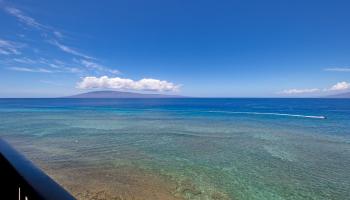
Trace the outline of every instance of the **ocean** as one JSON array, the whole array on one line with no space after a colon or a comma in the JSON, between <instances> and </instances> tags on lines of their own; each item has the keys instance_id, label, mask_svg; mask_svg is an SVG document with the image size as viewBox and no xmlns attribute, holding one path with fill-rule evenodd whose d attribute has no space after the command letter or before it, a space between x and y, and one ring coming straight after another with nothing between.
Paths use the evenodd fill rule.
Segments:
<instances>
[{"instance_id":1,"label":"ocean","mask_svg":"<svg viewBox=\"0 0 350 200\"><path fill-rule=\"evenodd\" d=\"M0 136L10 143L79 199L192 199L279 200L286 199L343 200L350 199L350 99L268 99L184 98L182 99L0 99Z\"/></svg>"}]
</instances>

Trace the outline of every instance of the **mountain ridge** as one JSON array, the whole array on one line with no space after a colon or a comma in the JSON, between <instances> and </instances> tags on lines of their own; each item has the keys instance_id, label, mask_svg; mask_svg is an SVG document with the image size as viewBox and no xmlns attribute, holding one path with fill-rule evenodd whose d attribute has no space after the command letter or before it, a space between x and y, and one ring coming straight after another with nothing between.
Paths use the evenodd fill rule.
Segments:
<instances>
[{"instance_id":1,"label":"mountain ridge","mask_svg":"<svg viewBox=\"0 0 350 200\"><path fill-rule=\"evenodd\" d=\"M131 92L115 91L111 91L107 90L105 91L95 91L83 93L62 97L63 98L184 98L184 96L175 95L157 94L147 94Z\"/></svg>"},{"instance_id":2,"label":"mountain ridge","mask_svg":"<svg viewBox=\"0 0 350 200\"><path fill-rule=\"evenodd\" d=\"M350 98L350 92L347 92L343 93L337 94L326 96L329 98Z\"/></svg>"}]
</instances>

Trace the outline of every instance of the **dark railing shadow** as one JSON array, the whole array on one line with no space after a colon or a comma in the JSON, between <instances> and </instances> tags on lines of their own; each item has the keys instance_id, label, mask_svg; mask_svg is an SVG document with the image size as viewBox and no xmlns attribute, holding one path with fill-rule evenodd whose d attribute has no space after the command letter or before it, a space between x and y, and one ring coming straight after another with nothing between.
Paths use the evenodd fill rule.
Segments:
<instances>
[{"instance_id":1,"label":"dark railing shadow","mask_svg":"<svg viewBox=\"0 0 350 200\"><path fill-rule=\"evenodd\" d=\"M26 158L14 149L11 145L4 141L5 140L0 139L0 199L9 200L72 200L76 199L63 188Z\"/></svg>"}]
</instances>

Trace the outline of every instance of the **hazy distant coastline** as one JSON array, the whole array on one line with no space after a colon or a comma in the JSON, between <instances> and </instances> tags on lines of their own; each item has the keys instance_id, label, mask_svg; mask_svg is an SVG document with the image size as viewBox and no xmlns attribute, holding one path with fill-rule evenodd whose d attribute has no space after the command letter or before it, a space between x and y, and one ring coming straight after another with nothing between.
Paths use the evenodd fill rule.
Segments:
<instances>
[{"instance_id":1,"label":"hazy distant coastline","mask_svg":"<svg viewBox=\"0 0 350 200\"><path fill-rule=\"evenodd\" d=\"M91 92L83 93L80 94L62 97L65 98L184 98L184 96L175 95L155 94L147 94L130 92L112 91L95 91Z\"/></svg>"},{"instance_id":2,"label":"hazy distant coastline","mask_svg":"<svg viewBox=\"0 0 350 200\"><path fill-rule=\"evenodd\" d=\"M85 98L89 99L108 98L117 98L115 99L122 98L194 98L192 97L178 95L162 94L148 94L144 93L128 92L116 91L106 90L104 91L95 91L77 94L68 96L60 97L58 98ZM350 92L345 92L347 93L343 93L325 96L315 97L291 97L294 98L343 98L345 99L350 98ZM209 98L233 98L231 97L206 97ZM236 98L253 98L251 97L233 97ZM276 98L276 97L264 97L266 98ZM255 97L255 98L259 98L260 97ZM278 97L277 98L281 98L282 97Z\"/></svg>"},{"instance_id":3,"label":"hazy distant coastline","mask_svg":"<svg viewBox=\"0 0 350 200\"><path fill-rule=\"evenodd\" d=\"M329 98L350 98L350 92L348 92L346 93L337 94L333 95L327 96Z\"/></svg>"}]
</instances>

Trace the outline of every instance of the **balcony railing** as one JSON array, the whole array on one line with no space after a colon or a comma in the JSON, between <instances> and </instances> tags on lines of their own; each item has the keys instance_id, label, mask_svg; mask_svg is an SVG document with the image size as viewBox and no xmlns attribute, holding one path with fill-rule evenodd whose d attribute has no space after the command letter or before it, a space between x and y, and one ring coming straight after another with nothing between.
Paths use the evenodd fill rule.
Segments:
<instances>
[{"instance_id":1,"label":"balcony railing","mask_svg":"<svg viewBox=\"0 0 350 200\"><path fill-rule=\"evenodd\" d=\"M23 156L19 153L6 142L0 138L0 199L9 200L71 200L76 199L52 179Z\"/></svg>"}]
</instances>

